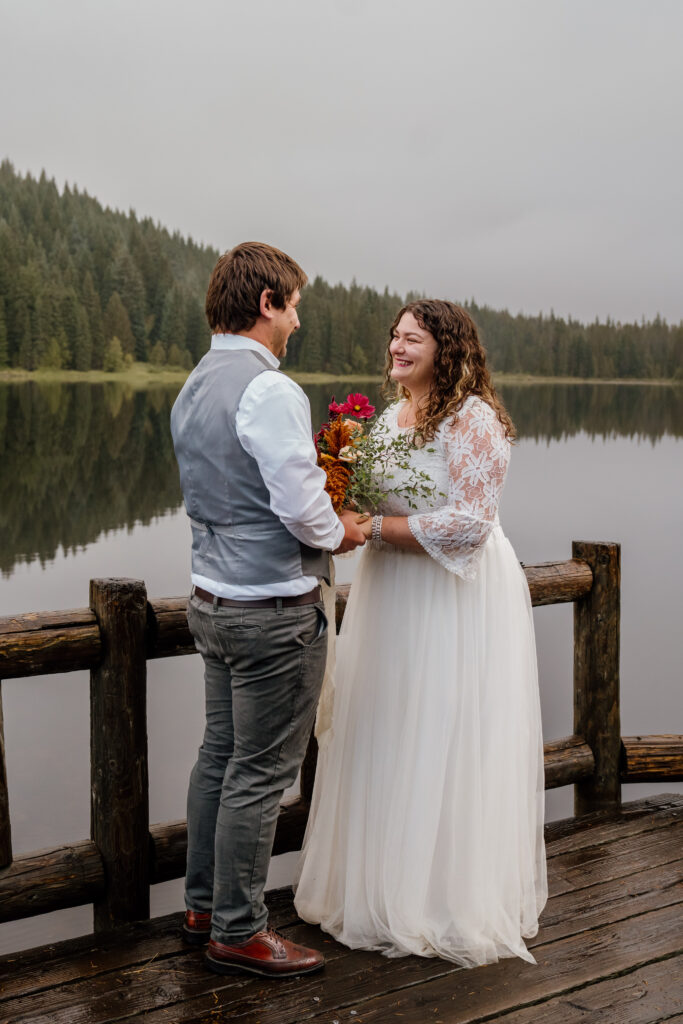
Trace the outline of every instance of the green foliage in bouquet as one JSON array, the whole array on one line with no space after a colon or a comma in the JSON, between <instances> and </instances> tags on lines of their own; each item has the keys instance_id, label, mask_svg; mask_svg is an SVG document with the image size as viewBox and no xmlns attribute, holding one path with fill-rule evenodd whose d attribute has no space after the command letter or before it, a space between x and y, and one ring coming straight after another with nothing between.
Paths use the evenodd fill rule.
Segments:
<instances>
[{"instance_id":1,"label":"green foliage in bouquet","mask_svg":"<svg viewBox=\"0 0 683 1024\"><path fill-rule=\"evenodd\" d=\"M414 431L408 431L396 437L392 437L386 424L381 421L369 423L370 431L356 436L353 445L353 470L346 494L346 504L357 508L361 511L374 514L381 503L390 494L406 498L411 509L416 509L419 501L428 501L436 496L445 497L440 492L436 495L436 486L427 473L414 467L411 462L411 453L420 446L420 434ZM400 485L392 485L397 471L401 471L402 480ZM427 448L427 452L433 452L434 448Z\"/></svg>"}]
</instances>

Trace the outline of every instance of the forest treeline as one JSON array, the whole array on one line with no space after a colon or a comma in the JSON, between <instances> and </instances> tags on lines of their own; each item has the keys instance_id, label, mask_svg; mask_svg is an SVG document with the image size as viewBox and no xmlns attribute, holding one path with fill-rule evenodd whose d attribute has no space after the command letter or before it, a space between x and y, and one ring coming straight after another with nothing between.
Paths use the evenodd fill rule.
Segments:
<instances>
[{"instance_id":1,"label":"forest treeline","mask_svg":"<svg viewBox=\"0 0 683 1024\"><path fill-rule=\"evenodd\" d=\"M19 175L8 160L0 164L0 368L118 370L133 360L190 369L209 347L210 333L202 310L207 283L218 251L170 232L153 221L106 208L84 191L67 186L60 192L53 179ZM630 324L597 321L588 325L551 315L522 316L481 306L472 300L465 303L480 327L492 367L499 372L591 378L683 378L683 324L669 325L662 319ZM294 370L340 373L375 373L382 367L388 326L404 298L357 284L332 286L317 276L304 291L300 311L302 326L290 348L287 365Z\"/></svg>"}]
</instances>

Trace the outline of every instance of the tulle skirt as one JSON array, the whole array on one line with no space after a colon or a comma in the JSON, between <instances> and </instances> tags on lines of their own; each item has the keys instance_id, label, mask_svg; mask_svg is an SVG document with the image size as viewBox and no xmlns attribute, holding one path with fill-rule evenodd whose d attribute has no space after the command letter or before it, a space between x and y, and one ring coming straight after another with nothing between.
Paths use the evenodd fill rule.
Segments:
<instances>
[{"instance_id":1,"label":"tulle skirt","mask_svg":"<svg viewBox=\"0 0 683 1024\"><path fill-rule=\"evenodd\" d=\"M439 956L469 968L512 955L534 962L522 939L536 934L539 914L547 899L543 825L544 790L543 753L533 625L527 582L508 541L498 526L487 540L476 580L467 582L445 570L426 554L385 547L363 551L337 645L336 688L331 730L322 737L312 807L300 863L295 903L298 913L350 947L379 950L389 956Z\"/></svg>"}]
</instances>

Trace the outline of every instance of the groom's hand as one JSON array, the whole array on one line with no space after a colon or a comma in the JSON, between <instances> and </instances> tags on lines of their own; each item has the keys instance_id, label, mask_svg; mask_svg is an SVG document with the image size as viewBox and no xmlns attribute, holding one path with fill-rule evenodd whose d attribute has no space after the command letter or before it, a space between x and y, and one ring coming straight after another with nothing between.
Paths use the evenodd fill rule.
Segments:
<instances>
[{"instance_id":1,"label":"groom's hand","mask_svg":"<svg viewBox=\"0 0 683 1024\"><path fill-rule=\"evenodd\" d=\"M366 534L363 528L363 517L359 516L358 512L347 510L342 512L339 517L344 527L344 539L334 554L342 554L354 550L355 548L364 544L366 540Z\"/></svg>"}]
</instances>

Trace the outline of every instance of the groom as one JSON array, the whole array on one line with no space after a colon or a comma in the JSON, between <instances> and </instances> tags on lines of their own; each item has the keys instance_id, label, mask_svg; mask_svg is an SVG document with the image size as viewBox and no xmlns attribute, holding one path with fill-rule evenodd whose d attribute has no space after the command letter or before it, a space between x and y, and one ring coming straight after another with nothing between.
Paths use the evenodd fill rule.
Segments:
<instances>
[{"instance_id":1,"label":"groom","mask_svg":"<svg viewBox=\"0 0 683 1024\"><path fill-rule=\"evenodd\" d=\"M192 590L187 619L205 667L206 729L189 785L185 936L189 943L208 943L207 965L217 973L247 972L280 977L311 972L324 966L322 954L294 944L269 929L263 896L282 792L295 781L312 727L325 666L328 628L321 597L320 580L329 578L331 552L349 551L365 542L354 513L335 514L324 488L325 476L316 463L308 399L299 386L277 369L291 335L299 326L297 307L307 276L289 256L268 245L252 242L239 245L218 259L209 284L205 309L213 335L210 349L189 376L173 407L171 427L185 503L192 530Z\"/></svg>"}]
</instances>

